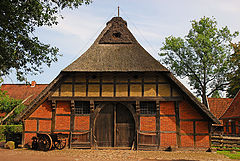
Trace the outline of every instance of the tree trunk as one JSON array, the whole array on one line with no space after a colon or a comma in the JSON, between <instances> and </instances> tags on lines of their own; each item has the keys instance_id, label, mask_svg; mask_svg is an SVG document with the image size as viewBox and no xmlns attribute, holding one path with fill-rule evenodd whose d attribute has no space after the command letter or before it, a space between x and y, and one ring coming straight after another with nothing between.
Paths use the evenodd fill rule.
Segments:
<instances>
[{"instance_id":1,"label":"tree trunk","mask_svg":"<svg viewBox=\"0 0 240 161\"><path fill-rule=\"evenodd\" d=\"M209 109L207 97L205 93L203 93L202 96L202 102L207 108L208 109Z\"/></svg>"}]
</instances>

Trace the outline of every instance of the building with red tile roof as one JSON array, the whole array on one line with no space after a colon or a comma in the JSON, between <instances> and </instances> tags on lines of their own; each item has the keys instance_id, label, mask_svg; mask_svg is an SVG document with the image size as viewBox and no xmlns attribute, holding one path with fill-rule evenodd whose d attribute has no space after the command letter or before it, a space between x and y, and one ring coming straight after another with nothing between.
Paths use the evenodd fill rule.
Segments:
<instances>
[{"instance_id":1,"label":"building with red tile roof","mask_svg":"<svg viewBox=\"0 0 240 161\"><path fill-rule=\"evenodd\" d=\"M219 119L223 114L224 113L231 103L233 99L231 98L208 98L208 102L210 111L215 117ZM213 135L219 135L223 133L223 122L224 121L220 120L221 124L213 124L212 126L212 130L211 130Z\"/></svg>"},{"instance_id":2,"label":"building with red tile roof","mask_svg":"<svg viewBox=\"0 0 240 161\"><path fill-rule=\"evenodd\" d=\"M208 101L210 110L215 117L219 119L223 114L229 106L231 103L233 99L231 98L208 98Z\"/></svg>"},{"instance_id":3,"label":"building with red tile roof","mask_svg":"<svg viewBox=\"0 0 240 161\"><path fill-rule=\"evenodd\" d=\"M5 94L9 95L9 97L16 99L24 100L24 99L28 98L24 104L24 105L28 106L31 102L33 100L45 89L48 84L36 84L35 80L34 82L33 80L31 84L2 84L1 88L0 89L2 91L6 91L7 93ZM0 113L0 117L3 117L7 114L3 113Z\"/></svg>"},{"instance_id":4,"label":"building with red tile roof","mask_svg":"<svg viewBox=\"0 0 240 161\"><path fill-rule=\"evenodd\" d=\"M24 103L27 107L29 105L31 101L35 99L43 90L44 89L45 89L48 84L36 84L35 80L34 82L33 80L31 84L2 84L2 85L0 90L5 91L7 91L7 96L8 94L11 98L23 100L30 96L32 96Z\"/></svg>"},{"instance_id":5,"label":"building with red tile roof","mask_svg":"<svg viewBox=\"0 0 240 161\"><path fill-rule=\"evenodd\" d=\"M240 135L240 90L234 98L232 102L229 107L228 107L220 118L222 121L223 119L224 129L224 133L228 135Z\"/></svg>"}]
</instances>

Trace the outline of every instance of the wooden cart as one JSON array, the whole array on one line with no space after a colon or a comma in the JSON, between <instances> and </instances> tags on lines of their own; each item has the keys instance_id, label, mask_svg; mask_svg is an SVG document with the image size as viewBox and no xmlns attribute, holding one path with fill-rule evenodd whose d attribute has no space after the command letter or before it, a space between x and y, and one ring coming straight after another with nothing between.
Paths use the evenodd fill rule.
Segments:
<instances>
[{"instance_id":1,"label":"wooden cart","mask_svg":"<svg viewBox=\"0 0 240 161\"><path fill-rule=\"evenodd\" d=\"M36 150L47 151L52 149L56 149L60 150L64 148L65 148L66 144L66 139L69 137L67 136L69 135L60 133L48 134L42 134L38 133L37 136L32 138L32 149Z\"/></svg>"}]
</instances>

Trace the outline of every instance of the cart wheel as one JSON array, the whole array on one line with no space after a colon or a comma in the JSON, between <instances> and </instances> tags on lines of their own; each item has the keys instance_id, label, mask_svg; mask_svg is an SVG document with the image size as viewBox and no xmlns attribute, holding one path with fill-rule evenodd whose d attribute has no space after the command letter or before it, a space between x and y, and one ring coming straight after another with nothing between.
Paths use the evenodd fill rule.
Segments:
<instances>
[{"instance_id":1,"label":"cart wheel","mask_svg":"<svg viewBox=\"0 0 240 161\"><path fill-rule=\"evenodd\" d=\"M45 134L44 134L40 136L38 141L39 145L39 147L38 145L39 150L46 151L50 150L52 147L52 140L50 136L51 135Z\"/></svg>"},{"instance_id":2,"label":"cart wheel","mask_svg":"<svg viewBox=\"0 0 240 161\"><path fill-rule=\"evenodd\" d=\"M60 139L62 140L57 140L55 143L55 147L59 150L64 149L66 145L66 139Z\"/></svg>"}]
</instances>

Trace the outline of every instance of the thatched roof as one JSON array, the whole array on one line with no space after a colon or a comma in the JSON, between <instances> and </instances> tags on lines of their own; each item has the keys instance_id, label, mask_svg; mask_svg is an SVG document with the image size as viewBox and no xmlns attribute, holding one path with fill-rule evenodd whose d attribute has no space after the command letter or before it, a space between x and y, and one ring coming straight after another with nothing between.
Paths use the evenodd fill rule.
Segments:
<instances>
[{"instance_id":1,"label":"thatched roof","mask_svg":"<svg viewBox=\"0 0 240 161\"><path fill-rule=\"evenodd\" d=\"M65 72L126 72L137 71L141 72L150 71L169 71L149 54L137 41L127 27L127 23L120 17L113 17L107 24L107 25L89 49L75 61L63 70Z\"/></svg>"}]
</instances>

